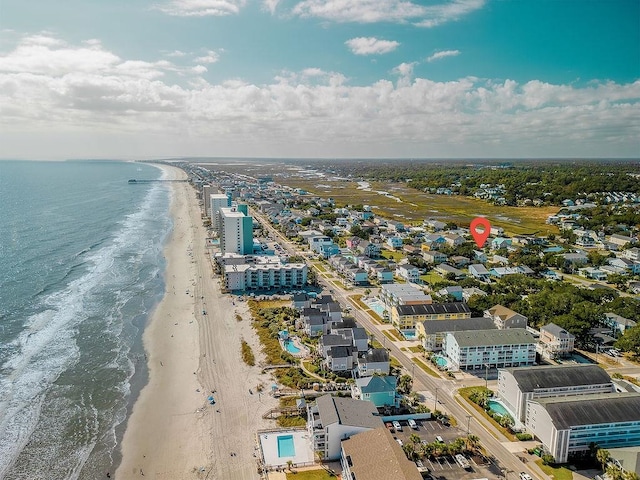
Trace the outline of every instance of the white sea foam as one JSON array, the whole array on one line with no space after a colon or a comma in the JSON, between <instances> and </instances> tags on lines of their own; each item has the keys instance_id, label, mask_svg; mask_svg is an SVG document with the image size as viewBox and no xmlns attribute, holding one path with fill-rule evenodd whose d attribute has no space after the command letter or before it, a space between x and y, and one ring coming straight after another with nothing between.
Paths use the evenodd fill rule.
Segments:
<instances>
[{"instance_id":1,"label":"white sea foam","mask_svg":"<svg viewBox=\"0 0 640 480\"><path fill-rule=\"evenodd\" d=\"M140 262L146 254L160 254L161 246L158 242L148 238L147 234L155 219L156 206L161 199L162 187L158 185L151 188L138 210L125 218L114 237L97 248L85 249L80 254L86 270L80 277L70 282L63 288L49 294L41 300L42 311L26 319L24 329L12 343L10 355L0 368L4 375L0 379L0 479L10 470L36 430L40 427L43 405L47 400L47 392L63 372L77 363L80 353L77 341L78 327L92 315L101 317L105 322L105 334L118 338L122 332L124 319L120 309L145 287L136 285L136 279L127 276L133 264ZM106 433L115 440L114 428L125 419L126 408L121 405L114 410L109 432L87 431L84 445L77 446L76 452L63 452L69 456L62 468L66 478L78 478L84 464L91 453L99 437ZM118 369L127 369L124 382L116 387L125 397L130 391L129 381L133 373L134 365L127 356L131 345L117 344L116 355L106 366ZM98 415L90 395L82 406L88 415L82 417L86 428L95 430ZM106 286L114 289L115 301L106 308L99 300ZM51 471L33 472L32 478L51 478ZM48 428L55 422L47 418ZM60 431L51 435L61 435Z\"/></svg>"}]
</instances>

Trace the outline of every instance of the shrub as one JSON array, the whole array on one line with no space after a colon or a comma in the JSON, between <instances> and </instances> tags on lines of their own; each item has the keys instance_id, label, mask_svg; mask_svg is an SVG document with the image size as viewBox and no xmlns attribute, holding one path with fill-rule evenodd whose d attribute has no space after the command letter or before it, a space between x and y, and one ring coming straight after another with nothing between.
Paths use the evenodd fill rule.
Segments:
<instances>
[{"instance_id":1,"label":"shrub","mask_svg":"<svg viewBox=\"0 0 640 480\"><path fill-rule=\"evenodd\" d=\"M533 438L533 436L531 434L527 433L517 433L516 436L520 441L525 441L532 440Z\"/></svg>"},{"instance_id":2,"label":"shrub","mask_svg":"<svg viewBox=\"0 0 640 480\"><path fill-rule=\"evenodd\" d=\"M246 341L242 340L241 343L241 353L243 360L246 364L250 366L254 366L255 364L255 357L250 346L249 345Z\"/></svg>"}]
</instances>

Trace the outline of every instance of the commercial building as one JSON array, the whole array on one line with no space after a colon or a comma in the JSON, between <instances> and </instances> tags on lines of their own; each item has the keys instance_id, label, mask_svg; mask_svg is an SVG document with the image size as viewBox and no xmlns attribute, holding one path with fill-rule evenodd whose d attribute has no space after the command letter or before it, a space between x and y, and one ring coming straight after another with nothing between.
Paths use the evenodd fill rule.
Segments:
<instances>
[{"instance_id":1,"label":"commercial building","mask_svg":"<svg viewBox=\"0 0 640 480\"><path fill-rule=\"evenodd\" d=\"M219 209L220 221L220 247L223 254L230 253L234 253L242 255L248 255L253 253L253 221L252 217L246 215L246 205L244 212L241 205L236 207L223 207Z\"/></svg>"},{"instance_id":2,"label":"commercial building","mask_svg":"<svg viewBox=\"0 0 640 480\"><path fill-rule=\"evenodd\" d=\"M582 364L584 365L550 365L501 369L498 373L498 396L518 421L525 422L526 408L527 402L531 400L583 395L598 393L614 393L614 384L608 374L600 367L596 365Z\"/></svg>"},{"instance_id":3,"label":"commercial building","mask_svg":"<svg viewBox=\"0 0 640 480\"><path fill-rule=\"evenodd\" d=\"M394 307L400 305L418 305L431 304L432 300L431 296L414 286L409 284L386 284L382 285L378 296L385 306L385 310L390 310Z\"/></svg>"},{"instance_id":4,"label":"commercial building","mask_svg":"<svg viewBox=\"0 0 640 480\"><path fill-rule=\"evenodd\" d=\"M523 329L513 328L504 330L479 330L447 333L444 341L443 350L445 354L449 359L453 370L470 370L486 368L500 368L533 365L535 361L535 340L532 334Z\"/></svg>"},{"instance_id":5,"label":"commercial building","mask_svg":"<svg viewBox=\"0 0 640 480\"><path fill-rule=\"evenodd\" d=\"M359 433L342 442L341 457L342 479L373 480L421 480L422 477L415 464L408 459L402 448L387 429L382 426L370 431Z\"/></svg>"},{"instance_id":6,"label":"commercial building","mask_svg":"<svg viewBox=\"0 0 640 480\"><path fill-rule=\"evenodd\" d=\"M377 428L383 425L381 417L377 416L377 410L373 402L327 395L317 397L315 405L308 405L307 409L308 417L307 427L313 443L314 451L318 452L326 460L337 460L341 455L341 442L355 434Z\"/></svg>"},{"instance_id":7,"label":"commercial building","mask_svg":"<svg viewBox=\"0 0 640 480\"><path fill-rule=\"evenodd\" d=\"M553 455L557 463L566 463L570 454L589 451L591 443L605 449L632 446L640 446L640 393L607 393L574 397L554 398L532 400L527 403L526 428L542 442L546 451Z\"/></svg>"},{"instance_id":8,"label":"commercial building","mask_svg":"<svg viewBox=\"0 0 640 480\"><path fill-rule=\"evenodd\" d=\"M447 333L458 331L469 331L495 329L494 323L491 319L485 317L471 318L453 320L432 320L416 323L416 335L422 342L423 347L428 351L438 351L442 350L444 339Z\"/></svg>"}]
</instances>

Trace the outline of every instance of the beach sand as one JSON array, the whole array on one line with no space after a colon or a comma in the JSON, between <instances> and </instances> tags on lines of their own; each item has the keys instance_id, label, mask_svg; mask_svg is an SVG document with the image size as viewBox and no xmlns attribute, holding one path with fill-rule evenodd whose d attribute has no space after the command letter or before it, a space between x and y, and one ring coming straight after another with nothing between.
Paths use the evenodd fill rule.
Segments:
<instances>
[{"instance_id":1,"label":"beach sand","mask_svg":"<svg viewBox=\"0 0 640 480\"><path fill-rule=\"evenodd\" d=\"M272 420L262 420L262 414L277 406L277 400L267 393L272 382L270 375L262 374L259 366L249 367L241 360L240 343L242 338L251 345L258 364L263 359L259 342L252 328L247 305L221 293L218 279L214 277L205 243L206 229L202 226L201 212L194 188L187 183L174 183L172 187L171 215L174 222L173 230L165 248L166 268L165 276L166 288L164 297L152 315L143 335L149 370L149 382L142 390L128 421L121 447L122 460L115 477L124 480L142 478L175 480L198 479L252 480L260 478L257 472L256 430L275 426ZM163 166L170 178L186 178L186 173L175 167ZM266 391L259 395L255 387L262 382ZM216 404L211 406L206 398L214 396ZM236 320L236 314L240 314L243 320Z\"/></svg>"}]
</instances>

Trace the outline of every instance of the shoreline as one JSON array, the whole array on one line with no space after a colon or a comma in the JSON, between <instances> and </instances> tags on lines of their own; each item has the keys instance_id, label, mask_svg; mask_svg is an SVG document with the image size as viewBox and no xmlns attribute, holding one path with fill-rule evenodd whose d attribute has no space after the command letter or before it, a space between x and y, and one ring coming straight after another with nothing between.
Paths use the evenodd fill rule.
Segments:
<instances>
[{"instance_id":1,"label":"shoreline","mask_svg":"<svg viewBox=\"0 0 640 480\"><path fill-rule=\"evenodd\" d=\"M173 220L173 227L164 248L165 262L165 289L163 298L152 313L143 333L143 345L147 356L148 382L142 388L127 420L120 448L121 459L114 478L196 479L209 478L258 480L255 453L255 430L274 426L273 421L262 419L261 415L278 404L277 400L267 394L251 394L261 382L267 388L271 382L270 376L261 372L259 366L249 367L241 361L240 344L242 338L250 344L259 363L263 356L258 339L252 328L246 302L234 302L233 297L221 293L218 280L213 276L208 252L205 247L206 231L202 224L201 211L193 188L188 182L171 184L170 214ZM186 178L186 173L176 167L160 165L169 179ZM217 402L213 406L206 400L212 394ZM244 321L236 320L237 313Z\"/></svg>"}]
</instances>

